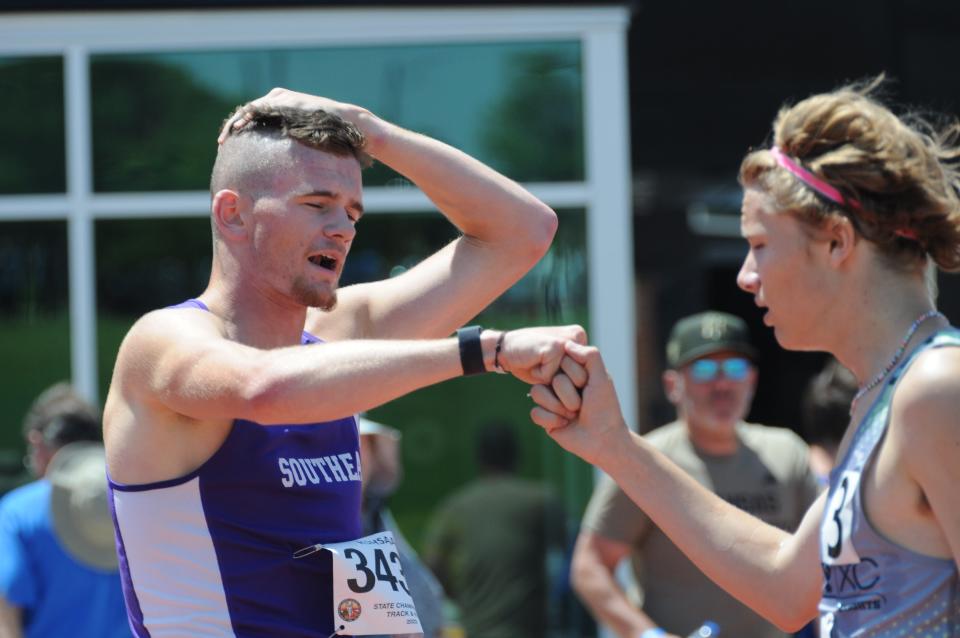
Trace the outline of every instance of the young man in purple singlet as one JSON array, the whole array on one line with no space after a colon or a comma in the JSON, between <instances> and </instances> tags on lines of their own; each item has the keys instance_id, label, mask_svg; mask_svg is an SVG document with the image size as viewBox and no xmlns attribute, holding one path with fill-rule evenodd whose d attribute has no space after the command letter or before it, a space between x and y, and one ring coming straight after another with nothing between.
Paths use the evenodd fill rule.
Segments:
<instances>
[{"instance_id":1,"label":"young man in purple singlet","mask_svg":"<svg viewBox=\"0 0 960 638\"><path fill-rule=\"evenodd\" d=\"M958 125L941 132L913 118L901 119L871 97L869 86L845 88L809 98L782 110L774 123L773 147L748 153L741 166L740 180L744 188L741 228L749 248L737 282L755 298L781 345L792 350L827 350L854 373L860 385L851 405L851 423L840 446L828 490L813 504L795 533L779 530L729 505L694 482L648 443L627 431L598 350L576 344L567 347L571 355L586 366L589 378L581 398L562 387L535 386L535 421L548 430L558 443L602 468L704 572L741 601L786 630L796 630L818 615L822 638L922 637L945 638L960 636L960 498L960 332L935 310L930 278L933 263L947 270L960 270L960 186ZM564 404L580 408L575 421L560 415Z\"/></svg>"},{"instance_id":2,"label":"young man in purple singlet","mask_svg":"<svg viewBox=\"0 0 960 638\"><path fill-rule=\"evenodd\" d=\"M499 369L532 383L549 381L560 367L568 340L586 342L577 326L510 331L466 329L448 337L525 274L547 251L557 226L556 214L522 187L460 151L387 122L361 107L279 89L242 107L224 126L211 181L211 217L214 248L210 284L197 299L146 314L131 329L121 345L105 407L104 427L112 505L130 625L137 636L317 637L350 632L333 613L329 553L294 559L295 551L320 543L349 541L360 537L360 461L355 414L425 386L468 373ZM336 289L363 211L361 168L371 158L383 162L419 186L462 235L409 271L388 280ZM358 600L345 599L341 611L353 621L362 608Z\"/></svg>"}]
</instances>

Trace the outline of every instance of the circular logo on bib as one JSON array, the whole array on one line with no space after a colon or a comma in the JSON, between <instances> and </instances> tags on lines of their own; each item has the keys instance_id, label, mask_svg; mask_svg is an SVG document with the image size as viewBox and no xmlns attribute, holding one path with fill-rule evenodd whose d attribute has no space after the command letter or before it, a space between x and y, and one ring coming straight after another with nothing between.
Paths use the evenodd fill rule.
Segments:
<instances>
[{"instance_id":1,"label":"circular logo on bib","mask_svg":"<svg viewBox=\"0 0 960 638\"><path fill-rule=\"evenodd\" d=\"M357 620L361 614L361 605L356 599L348 598L340 602L337 609L338 610L338 614L342 620L349 622Z\"/></svg>"}]
</instances>

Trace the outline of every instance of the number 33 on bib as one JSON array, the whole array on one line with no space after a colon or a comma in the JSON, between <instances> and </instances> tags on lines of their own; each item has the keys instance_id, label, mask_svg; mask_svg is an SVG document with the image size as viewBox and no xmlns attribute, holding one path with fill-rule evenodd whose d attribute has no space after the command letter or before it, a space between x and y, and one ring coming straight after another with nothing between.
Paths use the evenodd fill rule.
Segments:
<instances>
[{"instance_id":1,"label":"number 33 on bib","mask_svg":"<svg viewBox=\"0 0 960 638\"><path fill-rule=\"evenodd\" d=\"M404 576L392 533L387 531L346 542L314 546L298 551L295 557L302 558L316 551L327 550L332 554L333 578L333 604L335 635L417 634L423 632Z\"/></svg>"},{"instance_id":2,"label":"number 33 on bib","mask_svg":"<svg viewBox=\"0 0 960 638\"><path fill-rule=\"evenodd\" d=\"M838 565L860 563L860 558L851 541L853 521L853 500L857 495L861 474L856 471L848 471L843 473L837 486L829 500L821 527L820 545L821 549L821 560L824 565Z\"/></svg>"}]
</instances>

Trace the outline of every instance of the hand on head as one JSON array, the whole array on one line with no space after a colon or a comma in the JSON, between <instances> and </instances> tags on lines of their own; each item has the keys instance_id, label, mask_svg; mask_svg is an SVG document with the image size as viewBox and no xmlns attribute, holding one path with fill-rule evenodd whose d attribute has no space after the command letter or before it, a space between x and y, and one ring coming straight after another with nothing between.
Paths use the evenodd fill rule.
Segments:
<instances>
[{"instance_id":1,"label":"hand on head","mask_svg":"<svg viewBox=\"0 0 960 638\"><path fill-rule=\"evenodd\" d=\"M228 138L230 134L243 128L252 120L255 113L285 108L299 109L309 111L322 111L335 115L354 124L359 124L360 115L366 110L350 104L335 101L328 98L306 94L281 88L274 88L267 94L240 107L227 119L222 128L217 141L220 145Z\"/></svg>"}]
</instances>

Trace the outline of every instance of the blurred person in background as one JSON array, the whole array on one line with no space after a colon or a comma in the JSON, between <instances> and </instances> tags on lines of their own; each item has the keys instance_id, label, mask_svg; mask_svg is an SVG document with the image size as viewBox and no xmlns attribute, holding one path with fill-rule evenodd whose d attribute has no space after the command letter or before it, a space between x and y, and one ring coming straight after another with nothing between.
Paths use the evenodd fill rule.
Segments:
<instances>
[{"instance_id":1,"label":"blurred person in background","mask_svg":"<svg viewBox=\"0 0 960 638\"><path fill-rule=\"evenodd\" d=\"M821 487L825 488L829 483L829 475L834 465L838 448L849 423L851 404L858 387L855 376L835 359L831 358L820 372L809 383L804 393L802 405L803 435L810 447L810 466Z\"/></svg>"},{"instance_id":2,"label":"blurred person in background","mask_svg":"<svg viewBox=\"0 0 960 638\"><path fill-rule=\"evenodd\" d=\"M43 477L54 453L62 446L75 441L102 441L99 411L80 396L68 382L59 382L49 387L36 397L23 419L23 435L27 445L27 453L23 463L34 477Z\"/></svg>"},{"instance_id":3,"label":"blurred person in background","mask_svg":"<svg viewBox=\"0 0 960 638\"><path fill-rule=\"evenodd\" d=\"M131 634L127 622L117 564L112 523L107 503L105 465L99 414L66 383L58 383L38 396L23 421L28 450L25 462L38 479L6 494L0 502L0 638L128 638Z\"/></svg>"},{"instance_id":4,"label":"blurred person in background","mask_svg":"<svg viewBox=\"0 0 960 638\"><path fill-rule=\"evenodd\" d=\"M707 311L680 320L673 328L667 346L668 369L662 374L666 397L676 407L678 419L647 434L645 438L701 484L731 503L783 529L794 530L816 495L816 484L808 467L808 447L791 430L743 422L749 410L758 378L745 322L733 315ZM587 509L575 549L572 570L573 586L596 618L622 637L686 636L706 620L715 620L724 636L760 638L786 635L723 591L699 571L611 479L602 478ZM624 591L614 575L618 564L629 555L642 598Z\"/></svg>"},{"instance_id":5,"label":"blurred person in background","mask_svg":"<svg viewBox=\"0 0 960 638\"><path fill-rule=\"evenodd\" d=\"M437 510L428 529L424 558L459 608L461 622L468 638L544 638L557 614L552 596L563 560L565 521L561 504L545 485L516 476L520 451L513 426L504 422L490 422L480 428L476 442L476 453L480 476L449 497Z\"/></svg>"},{"instance_id":6,"label":"blurred person in background","mask_svg":"<svg viewBox=\"0 0 960 638\"><path fill-rule=\"evenodd\" d=\"M423 631L424 638L442 638L444 628L444 591L436 578L422 562L401 532L388 506L388 502L399 486L402 479L403 471L400 451L401 433L396 429L359 415L358 420L363 495L361 513L364 536L386 531L392 532L399 555L404 578L410 590Z\"/></svg>"}]
</instances>

